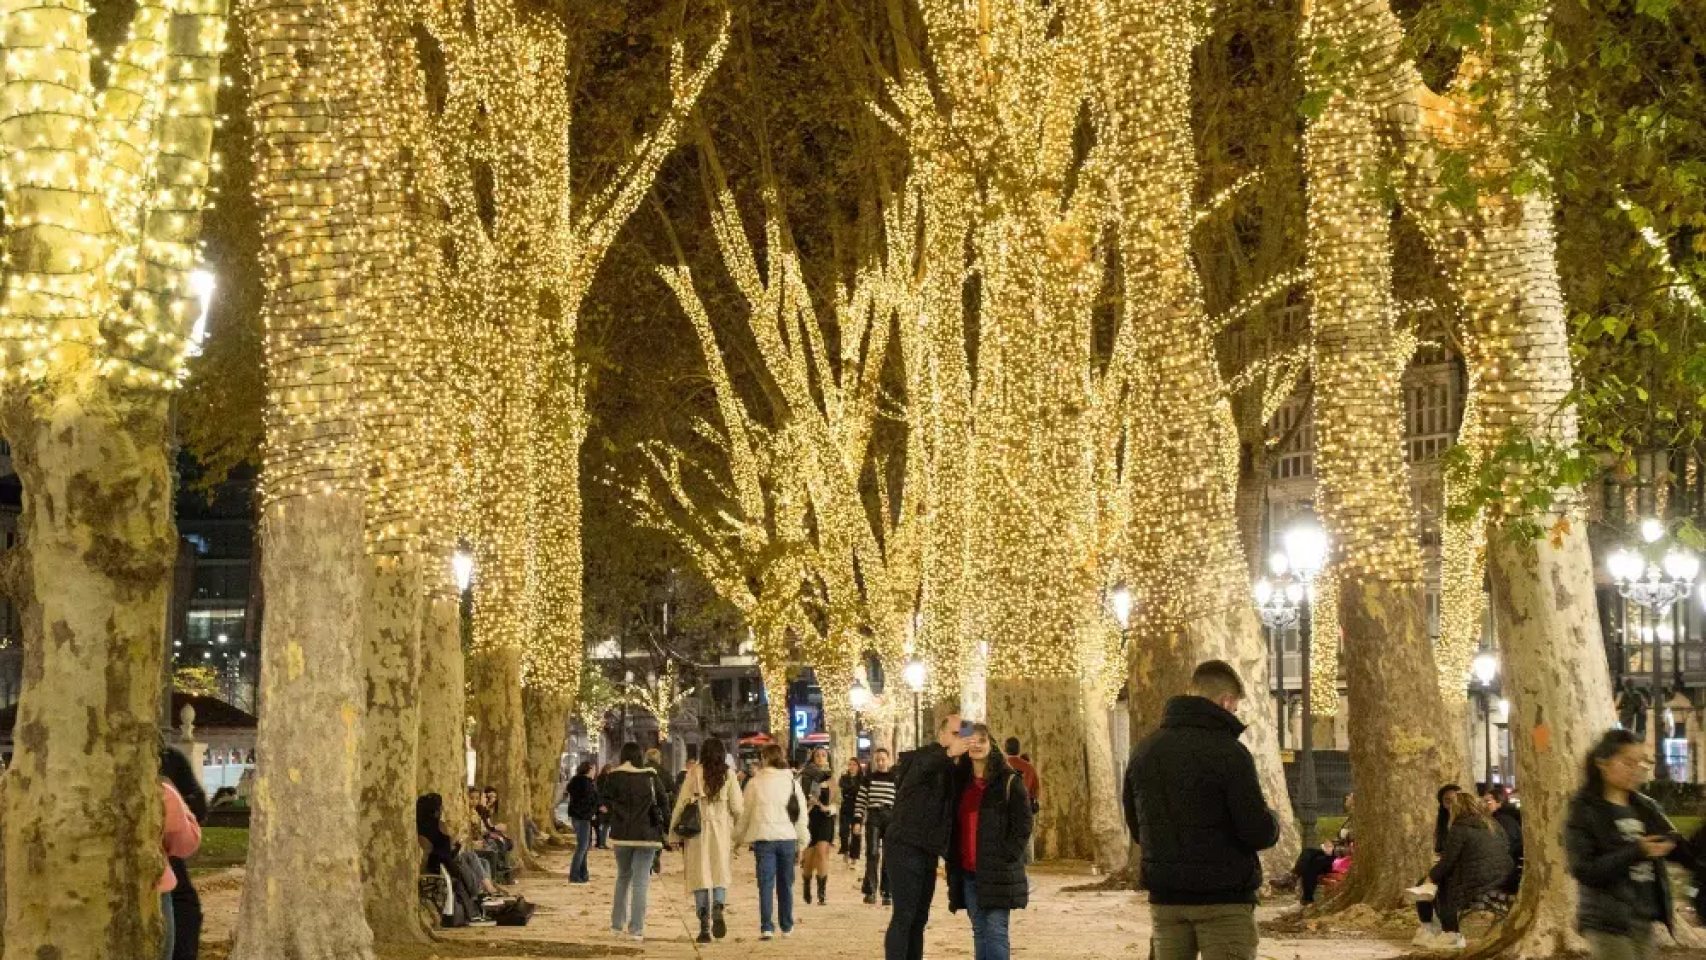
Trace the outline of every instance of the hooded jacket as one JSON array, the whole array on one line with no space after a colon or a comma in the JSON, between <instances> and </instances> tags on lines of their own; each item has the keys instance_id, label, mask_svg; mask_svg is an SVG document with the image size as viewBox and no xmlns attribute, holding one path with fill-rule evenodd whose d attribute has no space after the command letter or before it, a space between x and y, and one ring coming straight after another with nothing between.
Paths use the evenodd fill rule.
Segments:
<instances>
[{"instance_id":1,"label":"hooded jacket","mask_svg":"<svg viewBox=\"0 0 1706 960\"><path fill-rule=\"evenodd\" d=\"M1135 749L1125 777L1123 801L1128 829L1142 848L1142 877L1154 905L1213 905L1255 903L1264 876L1257 854L1279 842L1279 821L1265 801L1252 756L1238 739L1245 727L1234 715L1204 697L1184 696L1168 700L1161 726Z\"/></svg>"}]
</instances>

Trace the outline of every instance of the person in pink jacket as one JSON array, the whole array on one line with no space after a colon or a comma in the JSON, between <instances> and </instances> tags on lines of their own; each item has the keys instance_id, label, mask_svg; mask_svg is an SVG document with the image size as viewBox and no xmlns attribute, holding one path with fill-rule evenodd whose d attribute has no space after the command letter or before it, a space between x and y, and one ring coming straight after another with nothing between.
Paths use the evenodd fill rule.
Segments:
<instances>
[{"instance_id":1,"label":"person in pink jacket","mask_svg":"<svg viewBox=\"0 0 1706 960\"><path fill-rule=\"evenodd\" d=\"M161 781L164 803L163 849L167 857L186 858L198 851L201 841L201 827L180 794L169 782ZM177 885L176 878L168 863L156 887L161 896L161 907L165 930L163 958L170 960L174 952L175 918L171 893Z\"/></svg>"}]
</instances>

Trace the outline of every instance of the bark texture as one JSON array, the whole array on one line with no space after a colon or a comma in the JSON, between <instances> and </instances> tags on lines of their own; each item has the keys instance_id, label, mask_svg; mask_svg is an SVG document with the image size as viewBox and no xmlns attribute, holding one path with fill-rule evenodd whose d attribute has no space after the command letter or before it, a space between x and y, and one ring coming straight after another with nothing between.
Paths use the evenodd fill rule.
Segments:
<instances>
[{"instance_id":1,"label":"bark texture","mask_svg":"<svg viewBox=\"0 0 1706 960\"><path fill-rule=\"evenodd\" d=\"M572 699L566 694L551 693L537 688L529 688L523 691L524 710L526 718L527 760L530 805L527 809L541 835L555 833L555 807L560 793L561 763L568 733L568 720L573 706Z\"/></svg>"},{"instance_id":2,"label":"bark texture","mask_svg":"<svg viewBox=\"0 0 1706 960\"><path fill-rule=\"evenodd\" d=\"M438 793L445 800L445 819L455 826L453 836L464 830L470 818L465 793L468 779L465 744L467 709L464 700L464 658L462 649L460 600L453 594L441 593L426 601L422 631L418 720L419 726L419 760L416 781L417 794Z\"/></svg>"},{"instance_id":3,"label":"bark texture","mask_svg":"<svg viewBox=\"0 0 1706 960\"><path fill-rule=\"evenodd\" d=\"M469 662L471 695L470 710L474 724L472 745L476 755L475 783L483 787L496 787L500 796L500 809L497 819L507 825L518 852L522 852L521 814L531 808L531 791L527 768L527 742L524 707L521 683L521 650L497 648L474 652Z\"/></svg>"},{"instance_id":4,"label":"bark texture","mask_svg":"<svg viewBox=\"0 0 1706 960\"><path fill-rule=\"evenodd\" d=\"M1379 184L1384 147L1377 126L1378 111L1396 68L1395 51L1367 41L1368 18L1384 10L1384 0L1322 0L1309 10L1302 49L1311 51L1317 42L1342 45L1348 52L1328 74L1305 62L1313 83L1332 90L1321 114L1308 125L1305 136L1308 183L1308 258L1313 277L1312 349L1318 480L1317 505L1331 541L1342 638L1341 658L1350 698L1350 741L1359 817L1358 853L1335 908L1362 902L1378 908L1398 907L1404 890L1430 867L1433 818L1427 803L1456 752L1454 734L1447 730L1431 643L1425 628L1423 574L1402 442L1401 375L1413 350L1413 339L1398 334L1393 300L1389 204Z\"/></svg>"},{"instance_id":5,"label":"bark texture","mask_svg":"<svg viewBox=\"0 0 1706 960\"><path fill-rule=\"evenodd\" d=\"M168 582L176 545L166 455L166 401L162 395L120 393L103 381L91 380L86 393L43 396L6 424L24 492L22 515L24 673L4 800L5 890L5 958L65 957L123 960L158 951L162 930L155 885L163 866L158 720Z\"/></svg>"},{"instance_id":6,"label":"bark texture","mask_svg":"<svg viewBox=\"0 0 1706 960\"><path fill-rule=\"evenodd\" d=\"M1034 831L1038 859L1096 859L1095 838L1092 828L1089 764L1081 682L1073 677L991 680L987 686L991 732L999 739L1018 735L1045 785Z\"/></svg>"},{"instance_id":7,"label":"bark texture","mask_svg":"<svg viewBox=\"0 0 1706 960\"><path fill-rule=\"evenodd\" d=\"M286 499L268 506L261 529L268 563L262 572L267 596L261 669L260 718L246 882L231 956L237 960L372 960L372 935L363 911L361 820L356 802L360 793L363 705L361 642L364 556L358 535L362 522L361 494L353 492Z\"/></svg>"},{"instance_id":8,"label":"bark texture","mask_svg":"<svg viewBox=\"0 0 1706 960\"><path fill-rule=\"evenodd\" d=\"M421 631L423 624L420 556L412 554L374 559L369 565L366 584L363 662L365 677L365 710L362 739L361 842L364 893L369 924L376 940L422 942L427 939L415 901L420 859L413 818L420 738L419 688Z\"/></svg>"}]
</instances>

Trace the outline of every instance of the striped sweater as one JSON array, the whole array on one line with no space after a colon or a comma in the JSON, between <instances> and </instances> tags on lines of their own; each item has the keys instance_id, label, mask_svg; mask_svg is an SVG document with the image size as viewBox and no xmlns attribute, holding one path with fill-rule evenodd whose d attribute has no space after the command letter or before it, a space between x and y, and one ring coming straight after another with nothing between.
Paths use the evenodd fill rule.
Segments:
<instances>
[{"instance_id":1,"label":"striped sweater","mask_svg":"<svg viewBox=\"0 0 1706 960\"><path fill-rule=\"evenodd\" d=\"M854 823L864 823L870 808L892 808L895 797L895 779L892 771L872 771L860 787L858 805Z\"/></svg>"}]
</instances>

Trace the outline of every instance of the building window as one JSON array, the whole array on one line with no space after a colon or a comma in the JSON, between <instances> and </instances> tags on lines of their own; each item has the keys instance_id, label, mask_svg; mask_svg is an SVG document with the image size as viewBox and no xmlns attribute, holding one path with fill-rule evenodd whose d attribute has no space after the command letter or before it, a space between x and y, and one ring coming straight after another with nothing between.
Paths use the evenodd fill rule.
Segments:
<instances>
[{"instance_id":1,"label":"building window","mask_svg":"<svg viewBox=\"0 0 1706 960\"><path fill-rule=\"evenodd\" d=\"M1411 463L1437 460L1453 444L1456 427L1452 394L1449 380L1430 380L1405 386L1406 428L1406 458Z\"/></svg>"},{"instance_id":2,"label":"building window","mask_svg":"<svg viewBox=\"0 0 1706 960\"><path fill-rule=\"evenodd\" d=\"M1276 442L1288 437L1275 455L1270 467L1272 479L1281 480L1313 476L1314 432L1312 418L1308 416L1302 401L1294 398L1283 404L1276 413L1270 433L1270 439ZM1298 425L1300 417L1304 421Z\"/></svg>"}]
</instances>

